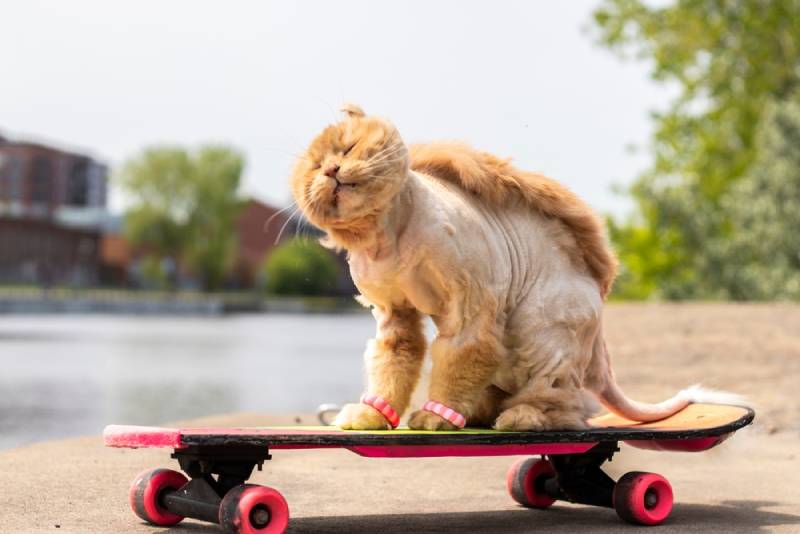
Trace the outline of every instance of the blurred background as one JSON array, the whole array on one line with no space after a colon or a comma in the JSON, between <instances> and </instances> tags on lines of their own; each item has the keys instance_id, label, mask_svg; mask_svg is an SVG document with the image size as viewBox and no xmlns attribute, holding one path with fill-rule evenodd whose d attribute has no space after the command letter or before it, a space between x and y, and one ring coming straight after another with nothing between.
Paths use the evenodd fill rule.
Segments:
<instances>
[{"instance_id":1,"label":"blurred background","mask_svg":"<svg viewBox=\"0 0 800 534\"><path fill-rule=\"evenodd\" d=\"M85 0L16 2L0 8L0 354L0 449L53 437L97 433L109 422L150 424L228 412L311 412L320 403L356 399L362 387L362 351L374 328L371 316L356 306L345 260L316 244L318 233L304 221L291 201L287 181L292 162L321 127L338 119L339 105L350 101L395 122L406 141L460 139L562 181L604 215L622 265L613 300L797 301L800 294L800 2L793 0L698 1L577 0L569 2L455 2L280 1L226 4L198 1L115 3Z\"/></svg>"}]
</instances>

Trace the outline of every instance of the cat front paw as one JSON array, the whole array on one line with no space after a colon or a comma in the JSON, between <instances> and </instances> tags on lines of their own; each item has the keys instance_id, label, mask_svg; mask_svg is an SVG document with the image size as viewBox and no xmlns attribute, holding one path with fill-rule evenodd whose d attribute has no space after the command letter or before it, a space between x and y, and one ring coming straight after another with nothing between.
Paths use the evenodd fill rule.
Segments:
<instances>
[{"instance_id":1,"label":"cat front paw","mask_svg":"<svg viewBox=\"0 0 800 534\"><path fill-rule=\"evenodd\" d=\"M389 425L385 417L373 407L361 403L357 404L346 404L335 418L334 424L343 430L387 430Z\"/></svg>"},{"instance_id":2,"label":"cat front paw","mask_svg":"<svg viewBox=\"0 0 800 534\"><path fill-rule=\"evenodd\" d=\"M412 413L408 421L409 428L417 430L428 430L432 431L451 430L455 430L459 427L457 427L445 419L434 413L422 410L418 410Z\"/></svg>"}]
</instances>

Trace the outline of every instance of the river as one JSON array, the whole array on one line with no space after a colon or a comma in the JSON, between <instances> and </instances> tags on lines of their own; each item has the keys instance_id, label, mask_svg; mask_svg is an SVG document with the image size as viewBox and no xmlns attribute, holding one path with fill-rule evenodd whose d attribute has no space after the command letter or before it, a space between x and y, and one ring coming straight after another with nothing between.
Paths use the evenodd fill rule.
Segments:
<instances>
[{"instance_id":1,"label":"river","mask_svg":"<svg viewBox=\"0 0 800 534\"><path fill-rule=\"evenodd\" d=\"M368 313L332 315L269 314L210 317L114 316L84 315L8 315L0 318L0 449L55 438L100 433L107 423L154 425L182 419L242 411L268 413L313 412L319 404L357 399L364 385L362 355L366 339L374 334L374 321Z\"/></svg>"}]
</instances>

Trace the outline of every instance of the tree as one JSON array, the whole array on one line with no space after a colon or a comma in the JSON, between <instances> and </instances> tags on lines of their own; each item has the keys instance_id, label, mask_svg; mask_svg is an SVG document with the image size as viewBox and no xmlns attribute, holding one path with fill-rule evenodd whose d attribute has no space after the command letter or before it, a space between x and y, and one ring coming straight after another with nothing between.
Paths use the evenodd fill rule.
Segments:
<instances>
[{"instance_id":1,"label":"tree","mask_svg":"<svg viewBox=\"0 0 800 534\"><path fill-rule=\"evenodd\" d=\"M748 173L758 156L755 132L764 121L766 111L772 103L788 100L800 83L800 0L679 0L654 8L639 0L607 0L593 13L600 43L624 55L631 52L652 62L654 80L678 84L682 91L666 111L655 113L656 130L652 142L653 164L630 188L638 210L629 220L614 223L610 231L624 264L618 290L622 296L645 296L725 298L733 296L742 288L730 286L731 279L721 275L729 258L713 245L731 237L732 223L723 200L735 184Z\"/></svg>"},{"instance_id":2,"label":"tree","mask_svg":"<svg viewBox=\"0 0 800 534\"><path fill-rule=\"evenodd\" d=\"M757 158L748 173L733 186L729 194L723 200L723 209L730 215L733 230L729 239L721 240L714 244L720 256L727 259L721 274L734 299L800 300L800 184L800 96L769 107L756 136Z\"/></svg>"},{"instance_id":3,"label":"tree","mask_svg":"<svg viewBox=\"0 0 800 534\"><path fill-rule=\"evenodd\" d=\"M126 234L133 244L141 246L155 256L171 258L185 265L200 278L203 288L207 290L219 289L231 261L235 245L234 225L241 204L237 194L244 165L243 155L231 148L222 146L206 146L192 152L176 147L150 147L124 165L119 175L119 181L131 203L125 217Z\"/></svg>"},{"instance_id":4,"label":"tree","mask_svg":"<svg viewBox=\"0 0 800 534\"><path fill-rule=\"evenodd\" d=\"M317 243L306 238L297 238L285 242L275 249L268 257L264 265L263 270L266 292L277 295L304 295L308 296L330 294L335 288L338 271L338 267L331 253Z\"/></svg>"}]
</instances>

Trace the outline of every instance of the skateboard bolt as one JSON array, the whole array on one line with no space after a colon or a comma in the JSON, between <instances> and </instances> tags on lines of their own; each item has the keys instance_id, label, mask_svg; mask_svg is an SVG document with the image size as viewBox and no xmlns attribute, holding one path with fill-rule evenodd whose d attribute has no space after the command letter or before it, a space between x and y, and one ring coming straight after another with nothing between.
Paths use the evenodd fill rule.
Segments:
<instances>
[{"instance_id":1,"label":"skateboard bolt","mask_svg":"<svg viewBox=\"0 0 800 534\"><path fill-rule=\"evenodd\" d=\"M647 509L653 509L657 505L658 501L658 497L656 492L652 489L648 489L645 493L644 498L644 504Z\"/></svg>"},{"instance_id":2,"label":"skateboard bolt","mask_svg":"<svg viewBox=\"0 0 800 534\"><path fill-rule=\"evenodd\" d=\"M267 508L263 506L259 505L259 506L254 507L250 514L250 520L251 524L257 528L263 528L269 523L270 519L270 514Z\"/></svg>"}]
</instances>

